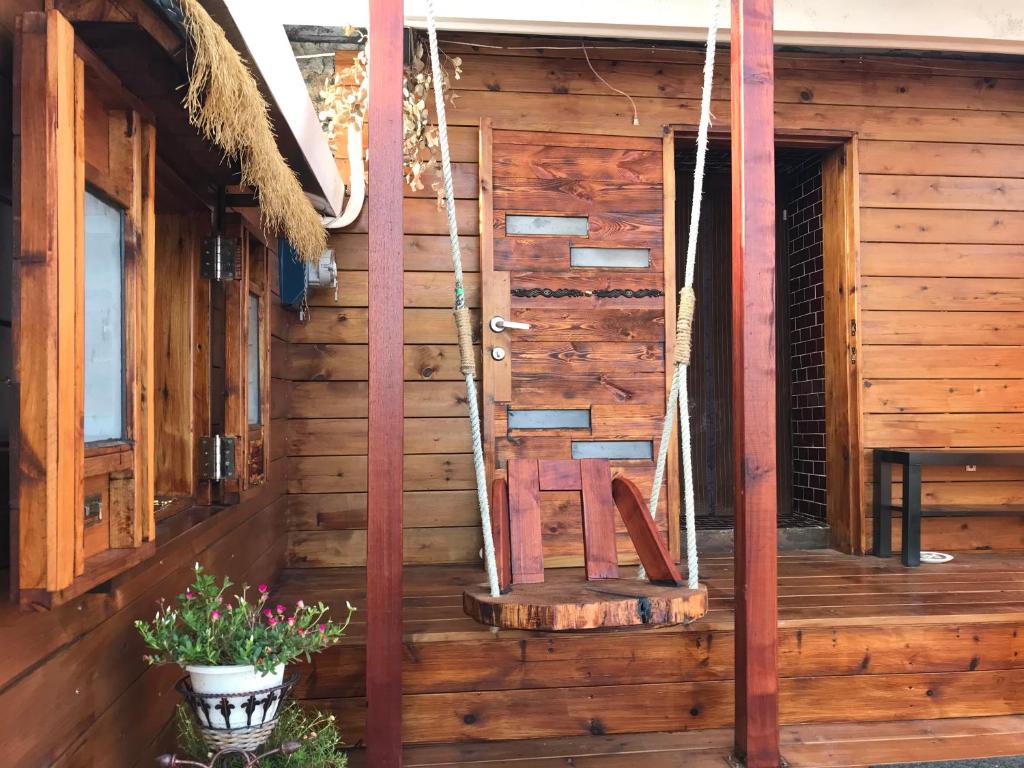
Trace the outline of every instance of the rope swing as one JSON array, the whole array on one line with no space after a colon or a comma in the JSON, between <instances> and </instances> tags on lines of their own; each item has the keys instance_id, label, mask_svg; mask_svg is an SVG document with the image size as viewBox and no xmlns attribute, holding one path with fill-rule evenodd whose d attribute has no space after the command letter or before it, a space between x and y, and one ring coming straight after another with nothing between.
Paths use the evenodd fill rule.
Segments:
<instances>
[{"instance_id":1,"label":"rope swing","mask_svg":"<svg viewBox=\"0 0 1024 768\"><path fill-rule=\"evenodd\" d=\"M720 0L710 0L711 16L707 34L695 167L683 286L680 291L673 362L674 372L667 400L649 507L651 517L656 518L677 407L680 421L681 454L684 483L687 576L689 589L698 589L698 557L696 547L694 489L687 380L692 344L692 329L696 299L693 287L708 135L711 116L710 111ZM454 317L457 330L461 372L466 384L478 501L483 539L484 557L491 597L499 597L500 591L492 532L475 373L476 364L470 313L465 301L464 279L456 216L446 117L433 0L426 0L427 28L436 107L445 203L449 230L454 278ZM641 566L640 577L646 578Z\"/></svg>"},{"instance_id":2,"label":"rope swing","mask_svg":"<svg viewBox=\"0 0 1024 768\"><path fill-rule=\"evenodd\" d=\"M683 285L679 294L674 359L674 374L667 402L649 506L651 517L655 519L665 471L676 407L679 413L681 450L681 461L683 469L687 575L688 587L695 590L699 585L698 555L696 545L694 483L687 381L687 373L692 347L692 329L696 300L693 286L696 263L696 250L701 209L707 147L711 115L711 101L720 4L720 0L710 0L711 14L707 35L691 207ZM645 577L641 568L640 577Z\"/></svg>"},{"instance_id":3,"label":"rope swing","mask_svg":"<svg viewBox=\"0 0 1024 768\"><path fill-rule=\"evenodd\" d=\"M440 60L436 31L436 22L433 0L427 0L427 26L442 165L444 195L450 239L454 279L454 302L453 311L457 331L460 360L460 370L465 380L470 420L474 466L483 540L484 557L491 597L500 596L500 590L491 525L491 518L487 487L477 390L475 378L476 361L472 338L472 325L470 313L465 301L464 277L456 215Z\"/></svg>"}]
</instances>

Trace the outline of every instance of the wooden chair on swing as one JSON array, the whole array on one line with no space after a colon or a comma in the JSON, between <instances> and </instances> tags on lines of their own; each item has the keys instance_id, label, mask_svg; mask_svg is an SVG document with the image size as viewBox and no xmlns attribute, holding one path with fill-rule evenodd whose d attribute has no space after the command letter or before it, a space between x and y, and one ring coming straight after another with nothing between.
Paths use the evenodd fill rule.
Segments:
<instances>
[{"instance_id":1,"label":"wooden chair on swing","mask_svg":"<svg viewBox=\"0 0 1024 768\"><path fill-rule=\"evenodd\" d=\"M607 459L559 460L509 459L506 478L496 478L491 485L491 520L501 595L493 597L485 584L464 591L464 610L479 622L503 628L553 631L635 626L658 626L687 623L703 617L707 609L706 587L688 589L664 544L635 484L621 475L613 478ZM583 545L586 582L544 581L540 493L553 491L579 491L582 498ZM615 515L618 511L649 580L619 578Z\"/></svg>"}]
</instances>

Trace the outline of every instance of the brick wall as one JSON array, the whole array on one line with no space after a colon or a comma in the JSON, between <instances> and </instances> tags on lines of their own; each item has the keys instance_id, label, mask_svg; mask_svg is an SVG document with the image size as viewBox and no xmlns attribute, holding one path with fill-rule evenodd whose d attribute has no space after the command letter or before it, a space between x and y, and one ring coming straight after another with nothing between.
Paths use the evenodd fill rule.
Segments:
<instances>
[{"instance_id":1,"label":"brick wall","mask_svg":"<svg viewBox=\"0 0 1024 768\"><path fill-rule=\"evenodd\" d=\"M792 176L792 196L786 206L786 232L789 260L789 325L790 331L793 471L792 484L793 511L823 521L826 517L825 494L825 426L823 300L821 197L821 157L812 157L799 163Z\"/></svg>"}]
</instances>

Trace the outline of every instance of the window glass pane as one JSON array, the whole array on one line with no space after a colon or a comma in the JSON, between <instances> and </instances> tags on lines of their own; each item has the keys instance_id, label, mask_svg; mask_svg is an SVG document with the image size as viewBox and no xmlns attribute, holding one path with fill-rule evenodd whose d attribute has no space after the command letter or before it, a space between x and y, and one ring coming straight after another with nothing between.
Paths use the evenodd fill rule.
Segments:
<instances>
[{"instance_id":1,"label":"window glass pane","mask_svg":"<svg viewBox=\"0 0 1024 768\"><path fill-rule=\"evenodd\" d=\"M85 195L85 285L84 436L86 442L125 438L124 400L125 396L124 335L123 212L87 191Z\"/></svg>"},{"instance_id":2,"label":"window glass pane","mask_svg":"<svg viewBox=\"0 0 1024 768\"><path fill-rule=\"evenodd\" d=\"M260 386L261 379L260 362L260 320L259 297L250 293L248 307L247 352L247 417L249 426L255 426L261 424L261 400L262 394Z\"/></svg>"},{"instance_id":3,"label":"window glass pane","mask_svg":"<svg viewBox=\"0 0 1024 768\"><path fill-rule=\"evenodd\" d=\"M513 429L589 429L591 425L590 410L584 409L508 409L508 428Z\"/></svg>"},{"instance_id":4,"label":"window glass pane","mask_svg":"<svg viewBox=\"0 0 1024 768\"><path fill-rule=\"evenodd\" d=\"M650 250L645 248L606 248L584 247L570 247L570 262L572 267L610 268L646 268L650 266Z\"/></svg>"},{"instance_id":5,"label":"window glass pane","mask_svg":"<svg viewBox=\"0 0 1024 768\"><path fill-rule=\"evenodd\" d=\"M589 224L587 216L555 216L533 215L518 215L508 214L506 218L506 235L576 236L588 236Z\"/></svg>"},{"instance_id":6,"label":"window glass pane","mask_svg":"<svg viewBox=\"0 0 1024 768\"><path fill-rule=\"evenodd\" d=\"M651 441L572 441L571 446L571 455L573 459L603 458L624 460L643 459L651 459L653 455L653 445Z\"/></svg>"}]
</instances>

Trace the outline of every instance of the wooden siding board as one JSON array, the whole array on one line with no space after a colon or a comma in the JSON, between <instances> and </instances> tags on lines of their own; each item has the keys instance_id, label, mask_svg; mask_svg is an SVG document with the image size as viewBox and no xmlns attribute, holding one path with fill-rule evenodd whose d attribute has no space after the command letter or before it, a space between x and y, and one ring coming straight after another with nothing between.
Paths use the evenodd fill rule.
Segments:
<instances>
[{"instance_id":1,"label":"wooden siding board","mask_svg":"<svg viewBox=\"0 0 1024 768\"><path fill-rule=\"evenodd\" d=\"M929 60L908 62L898 58L779 52L776 56L776 123L779 130L820 129L857 132L861 231L858 329L866 416L902 417L899 435L913 415L927 416L924 442L932 442L958 415L1020 413L1016 359L1024 342L1024 311L1019 303L1024 222L1018 203L1024 166L1020 69L1002 62ZM699 53L668 48L591 50L594 61L619 75L637 98L642 125L632 126L629 108L594 79L578 49L559 49L557 40L476 36L511 49L467 51L458 109L452 112L451 146L456 166L459 221L471 299L479 284L479 227L472 183L479 174L479 121L492 120L502 146L518 145L514 167L530 169L532 130L546 130L549 146L577 142L583 133L594 158L633 153L634 173L644 173L641 153L657 154L664 125L696 122L692 85L700 81ZM454 356L455 329L447 309L449 256L443 215L429 193L407 191L406 232L403 243L406 278L406 416L459 419L466 412ZM337 306L326 293L316 294L308 323L289 326L296 407L291 418L365 418L365 279L367 240L364 223L331 239L349 284ZM587 339L599 328L610 343L628 325L638 345L663 339L660 308L616 307L592 312L593 327L579 328L554 309L531 329L530 343L555 345ZM615 404L657 403L649 388L660 375L655 369L626 379L605 362L574 361L557 365L579 400ZM417 454L415 467L406 471L406 488L471 489L468 453ZM352 493L358 456L344 457L335 474L323 458L292 457L291 487ZM526 187L549 197L544 205L602 191L597 181L588 189L565 187L562 167L553 163L544 183L523 186L527 173L497 171L522 203ZM523 273L542 252L546 263L558 263L552 246L535 238L522 247L495 243L495 266ZM543 373L520 373L511 384L533 408L547 404ZM716 80L716 128L729 126L724 69ZM878 440L896 436L885 432L877 419L866 426ZM651 267L661 269L663 253L654 247ZM651 313L643 323L616 313ZM612 181L634 183L620 174L608 173ZM537 358L531 366L556 365Z\"/></svg>"}]
</instances>

